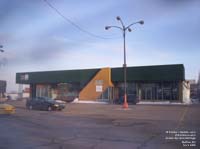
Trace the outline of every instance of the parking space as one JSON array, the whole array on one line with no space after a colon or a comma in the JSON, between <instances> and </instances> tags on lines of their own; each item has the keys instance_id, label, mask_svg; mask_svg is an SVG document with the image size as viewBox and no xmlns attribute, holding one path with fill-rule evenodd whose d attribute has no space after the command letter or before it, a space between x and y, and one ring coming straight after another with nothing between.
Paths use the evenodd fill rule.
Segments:
<instances>
[{"instance_id":1,"label":"parking space","mask_svg":"<svg viewBox=\"0 0 200 149\"><path fill-rule=\"evenodd\" d=\"M144 148L148 149L161 148L182 148L183 146L182 140L167 140L168 135L165 131L194 131L196 135L196 149L199 144L199 132L200 120L199 115L200 109L200 105L191 105L187 106L179 105L173 105L169 106L165 105L130 105L128 110L124 110L120 105L98 104L68 104L63 111L46 111L26 110L24 101L16 101L11 103L16 106L16 112L14 115L6 116L1 116L0 121L1 125L0 126L0 148L6 149L25 148L34 148L38 149L49 148L81 148L97 149L124 148L131 149L136 148L140 149Z\"/></svg>"}]
</instances>

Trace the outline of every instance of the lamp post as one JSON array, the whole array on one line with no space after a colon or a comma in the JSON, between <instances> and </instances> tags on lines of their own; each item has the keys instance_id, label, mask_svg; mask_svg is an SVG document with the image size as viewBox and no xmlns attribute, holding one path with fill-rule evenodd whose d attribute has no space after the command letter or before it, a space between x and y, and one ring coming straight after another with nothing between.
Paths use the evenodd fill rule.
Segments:
<instances>
[{"instance_id":1,"label":"lamp post","mask_svg":"<svg viewBox=\"0 0 200 149\"><path fill-rule=\"evenodd\" d=\"M106 26L105 29L107 30L111 28L117 28L121 30L123 34L123 40L124 60L123 69L124 67L124 99L123 108L128 108L127 95L127 71L126 56L126 31L128 30L130 32L132 31L130 27L135 24L139 24L143 25L144 23L144 21L143 20L136 22L129 24L131 25L125 26L122 20L118 15L116 18L119 22L120 20L121 26L122 27L116 26Z\"/></svg>"}]
</instances>

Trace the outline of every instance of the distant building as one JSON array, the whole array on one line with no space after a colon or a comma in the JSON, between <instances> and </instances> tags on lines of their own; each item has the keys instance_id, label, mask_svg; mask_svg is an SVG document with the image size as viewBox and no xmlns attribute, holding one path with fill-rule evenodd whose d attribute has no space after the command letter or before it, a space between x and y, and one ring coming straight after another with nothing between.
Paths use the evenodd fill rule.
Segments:
<instances>
[{"instance_id":1,"label":"distant building","mask_svg":"<svg viewBox=\"0 0 200 149\"><path fill-rule=\"evenodd\" d=\"M200 101L200 72L199 75L197 85L197 96Z\"/></svg>"},{"instance_id":2,"label":"distant building","mask_svg":"<svg viewBox=\"0 0 200 149\"><path fill-rule=\"evenodd\" d=\"M30 96L30 88L26 87L23 91L22 94L22 98L29 98Z\"/></svg>"},{"instance_id":3,"label":"distant building","mask_svg":"<svg viewBox=\"0 0 200 149\"><path fill-rule=\"evenodd\" d=\"M124 93L124 72L122 67L120 68L107 68L85 69L74 70L52 71L34 72L16 73L16 83L21 84L30 84L30 97L43 96L51 97L51 98L64 100L71 101L75 98L79 97L79 100L112 101L118 101L123 99ZM131 103L135 102L135 100L144 101L161 101L182 102L189 103L189 83L185 81L185 70L183 64L176 64L172 65L163 65L147 66L131 67L127 67L127 94L128 102Z\"/></svg>"},{"instance_id":4,"label":"distant building","mask_svg":"<svg viewBox=\"0 0 200 149\"><path fill-rule=\"evenodd\" d=\"M197 99L198 97L198 83L194 80L188 80L190 84L190 98L193 99Z\"/></svg>"},{"instance_id":5,"label":"distant building","mask_svg":"<svg viewBox=\"0 0 200 149\"><path fill-rule=\"evenodd\" d=\"M1 98L5 97L6 89L7 84L6 81L2 80L0 80L0 98Z\"/></svg>"}]
</instances>

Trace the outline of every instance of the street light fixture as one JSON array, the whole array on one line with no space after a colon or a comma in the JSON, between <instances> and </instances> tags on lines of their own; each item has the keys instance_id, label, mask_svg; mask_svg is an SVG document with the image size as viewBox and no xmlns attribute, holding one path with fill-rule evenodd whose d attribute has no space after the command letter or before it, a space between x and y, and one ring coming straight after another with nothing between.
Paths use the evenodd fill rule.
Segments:
<instances>
[{"instance_id":1,"label":"street light fixture","mask_svg":"<svg viewBox=\"0 0 200 149\"><path fill-rule=\"evenodd\" d=\"M126 46L125 42L126 36L126 31L128 30L130 32L132 31L130 27L135 24L139 24L143 25L144 23L144 21L143 20L136 22L129 24L131 25L125 26L121 18L119 17L121 16L117 16L116 18L119 22L120 20L120 22L122 26L121 27L117 26L106 26L105 29L107 30L111 28L116 28L120 29L123 33L123 37L124 49L124 62L123 66L124 70L124 99L123 108L128 108L127 97L127 71L126 56Z\"/></svg>"}]
</instances>

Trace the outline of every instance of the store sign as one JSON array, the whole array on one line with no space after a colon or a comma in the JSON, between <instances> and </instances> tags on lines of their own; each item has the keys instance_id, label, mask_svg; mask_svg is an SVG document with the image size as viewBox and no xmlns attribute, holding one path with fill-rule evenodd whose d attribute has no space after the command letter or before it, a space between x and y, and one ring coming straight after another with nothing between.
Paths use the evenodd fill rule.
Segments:
<instances>
[{"instance_id":1,"label":"store sign","mask_svg":"<svg viewBox=\"0 0 200 149\"><path fill-rule=\"evenodd\" d=\"M103 86L101 85L96 85L96 92L103 92Z\"/></svg>"},{"instance_id":2,"label":"store sign","mask_svg":"<svg viewBox=\"0 0 200 149\"><path fill-rule=\"evenodd\" d=\"M26 81L29 80L29 75L28 74L24 74L20 76L20 80Z\"/></svg>"}]
</instances>

